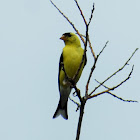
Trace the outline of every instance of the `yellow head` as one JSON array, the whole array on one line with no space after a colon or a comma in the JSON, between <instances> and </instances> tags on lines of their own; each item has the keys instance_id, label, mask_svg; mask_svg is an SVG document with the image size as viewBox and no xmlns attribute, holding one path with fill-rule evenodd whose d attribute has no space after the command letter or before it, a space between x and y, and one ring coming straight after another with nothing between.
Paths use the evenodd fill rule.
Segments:
<instances>
[{"instance_id":1,"label":"yellow head","mask_svg":"<svg viewBox=\"0 0 140 140\"><path fill-rule=\"evenodd\" d=\"M64 33L60 39L62 39L64 41L65 45L74 45L78 47L81 47L81 44L79 39L77 35L73 33Z\"/></svg>"}]
</instances>

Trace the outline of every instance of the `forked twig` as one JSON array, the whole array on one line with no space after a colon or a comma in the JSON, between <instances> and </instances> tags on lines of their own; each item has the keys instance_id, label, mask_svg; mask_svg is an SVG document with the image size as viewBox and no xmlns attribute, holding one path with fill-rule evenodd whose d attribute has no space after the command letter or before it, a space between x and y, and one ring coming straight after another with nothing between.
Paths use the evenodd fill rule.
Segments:
<instances>
[{"instance_id":1,"label":"forked twig","mask_svg":"<svg viewBox=\"0 0 140 140\"><path fill-rule=\"evenodd\" d=\"M108 40L105 44L105 45L101 51L100 52L95 59L94 63L91 69L91 72L90 72L88 80L86 86L86 97L88 94L88 88L90 81L91 78L94 70L96 68L96 64L99 57L106 47L109 41Z\"/></svg>"},{"instance_id":2,"label":"forked twig","mask_svg":"<svg viewBox=\"0 0 140 140\"><path fill-rule=\"evenodd\" d=\"M130 77L133 71L134 67L134 65L133 65L131 70L127 78L125 79L117 85L111 88L109 88L105 86L101 83L99 82L97 82L101 84L100 85L104 86L104 87L108 89L106 90L101 92L90 96L87 98L90 99L96 97L102 94L107 93L121 100L128 102L136 102L138 101L129 100L125 100L120 97L119 97L115 95L110 92L111 91L117 88L127 81L129 78L130 80ZM97 80L96 79L96 81L97 81Z\"/></svg>"},{"instance_id":3,"label":"forked twig","mask_svg":"<svg viewBox=\"0 0 140 140\"><path fill-rule=\"evenodd\" d=\"M125 66L129 64L128 63L131 59L138 49L137 47L135 50L129 58L121 68L119 69L106 79L100 84L96 87L94 89L89 95L90 97L92 93L93 93L102 85L107 81L110 79L119 72L124 69Z\"/></svg>"}]
</instances>

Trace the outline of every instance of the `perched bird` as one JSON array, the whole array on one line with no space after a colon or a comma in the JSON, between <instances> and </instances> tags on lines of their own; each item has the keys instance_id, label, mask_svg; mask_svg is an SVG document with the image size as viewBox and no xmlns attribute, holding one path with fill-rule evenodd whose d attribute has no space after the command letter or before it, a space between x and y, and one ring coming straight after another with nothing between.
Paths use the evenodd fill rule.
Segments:
<instances>
[{"instance_id":1,"label":"perched bird","mask_svg":"<svg viewBox=\"0 0 140 140\"><path fill-rule=\"evenodd\" d=\"M79 38L73 33L64 33L60 39L64 41L65 45L65 46L63 49L63 51L60 58L59 67L58 81L60 94L60 98L58 106L55 113L53 117L54 118L58 117L60 114L64 119L68 119L67 108L67 106L68 98L72 88L70 81L69 82L68 78L73 79L77 71L78 70L81 63L83 57L84 51L81 47L81 44ZM86 64L86 55L83 63L81 68L74 82L77 83L81 75L83 69Z\"/></svg>"}]
</instances>

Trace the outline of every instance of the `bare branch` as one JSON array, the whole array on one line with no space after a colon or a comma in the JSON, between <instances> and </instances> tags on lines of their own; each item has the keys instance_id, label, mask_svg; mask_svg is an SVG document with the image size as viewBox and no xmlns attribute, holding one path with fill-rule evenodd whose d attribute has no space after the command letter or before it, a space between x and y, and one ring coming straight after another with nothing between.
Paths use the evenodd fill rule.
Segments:
<instances>
[{"instance_id":1,"label":"bare branch","mask_svg":"<svg viewBox=\"0 0 140 140\"><path fill-rule=\"evenodd\" d=\"M137 102L139 101L131 100L125 100L120 97L119 97L114 94L110 92L105 92L113 96L114 97L126 102ZM104 85L101 85L107 89L111 89L110 88ZM101 84L101 82L100 82L95 79L95 81ZM131 73L131 72L130 71L130 73Z\"/></svg>"},{"instance_id":2,"label":"bare branch","mask_svg":"<svg viewBox=\"0 0 140 140\"><path fill-rule=\"evenodd\" d=\"M94 58L95 60L96 58L96 57L92 47L91 42L88 36L89 47ZM81 35L85 38L87 37L85 35Z\"/></svg>"},{"instance_id":3,"label":"bare branch","mask_svg":"<svg viewBox=\"0 0 140 140\"><path fill-rule=\"evenodd\" d=\"M78 0L74 0L79 10L82 17L84 21L85 25L87 25L87 23L82 11L77 1Z\"/></svg>"},{"instance_id":4,"label":"bare branch","mask_svg":"<svg viewBox=\"0 0 140 140\"><path fill-rule=\"evenodd\" d=\"M119 97L112 93L106 90L106 91L95 94L91 97L90 95L88 99L92 99L92 98L96 97L105 93L107 93L111 95L116 98L125 102L137 102L139 101L131 100L126 100L120 97Z\"/></svg>"},{"instance_id":5,"label":"bare branch","mask_svg":"<svg viewBox=\"0 0 140 140\"><path fill-rule=\"evenodd\" d=\"M88 88L90 80L92 76L92 74L96 66L97 61L99 57L103 51L106 47L109 41L108 40L103 48L97 56L93 65L91 69L91 71L86 85L86 97L88 94Z\"/></svg>"},{"instance_id":6,"label":"bare branch","mask_svg":"<svg viewBox=\"0 0 140 140\"><path fill-rule=\"evenodd\" d=\"M98 58L107 46L107 45L109 41L107 41L104 46L103 48L97 56L97 58Z\"/></svg>"},{"instance_id":7,"label":"bare branch","mask_svg":"<svg viewBox=\"0 0 140 140\"><path fill-rule=\"evenodd\" d=\"M131 70L127 78L117 85L110 89L111 90L113 90L117 88L123 84L124 83L131 78L132 77L130 77L133 71L134 67L134 65L133 65Z\"/></svg>"},{"instance_id":8,"label":"bare branch","mask_svg":"<svg viewBox=\"0 0 140 140\"><path fill-rule=\"evenodd\" d=\"M80 106L80 104L75 101L69 96L69 98L72 102L78 106Z\"/></svg>"},{"instance_id":9,"label":"bare branch","mask_svg":"<svg viewBox=\"0 0 140 140\"><path fill-rule=\"evenodd\" d=\"M90 40L88 40L89 44L89 47L94 58L95 61L96 57L96 56L93 50Z\"/></svg>"},{"instance_id":10,"label":"bare branch","mask_svg":"<svg viewBox=\"0 0 140 140\"><path fill-rule=\"evenodd\" d=\"M88 26L90 24L93 16L93 13L95 9L94 2L93 5L91 12L91 17L90 15Z\"/></svg>"},{"instance_id":11,"label":"bare branch","mask_svg":"<svg viewBox=\"0 0 140 140\"><path fill-rule=\"evenodd\" d=\"M127 78L121 82L117 85L111 88L108 87L104 85L98 81L97 80L95 81L99 83L104 87L108 89L106 90L101 92L88 97L88 99L90 99L98 96L102 94L107 93L113 96L114 96L114 97L126 102L136 102L138 101L130 100L125 100L120 97L119 97L109 91L116 89L117 88L127 81L130 77L133 71L134 67L134 65L133 65L131 70Z\"/></svg>"},{"instance_id":12,"label":"bare branch","mask_svg":"<svg viewBox=\"0 0 140 140\"><path fill-rule=\"evenodd\" d=\"M95 79L96 83L97 82L106 88L110 91L111 90L113 90L117 88L123 84L124 83L132 77L129 76L131 76L134 69L134 65L133 65L131 70L127 78L121 82L117 85L111 88L108 87L104 85Z\"/></svg>"},{"instance_id":13,"label":"bare branch","mask_svg":"<svg viewBox=\"0 0 140 140\"><path fill-rule=\"evenodd\" d=\"M119 72L124 69L125 66L129 64L128 63L131 59L135 53L138 49L137 47L136 49L132 54L130 57L120 69L119 69L106 79L99 85L96 87L95 88L89 95L90 97L92 93L93 93L102 85L107 81L110 79Z\"/></svg>"},{"instance_id":14,"label":"bare branch","mask_svg":"<svg viewBox=\"0 0 140 140\"><path fill-rule=\"evenodd\" d=\"M125 102L137 102L139 101L131 100L126 100L120 97L119 97L114 94L110 92L106 92L116 98Z\"/></svg>"},{"instance_id":15,"label":"bare branch","mask_svg":"<svg viewBox=\"0 0 140 140\"><path fill-rule=\"evenodd\" d=\"M73 103L77 105L76 113L78 111L81 105L75 101L69 96L69 98Z\"/></svg>"}]
</instances>

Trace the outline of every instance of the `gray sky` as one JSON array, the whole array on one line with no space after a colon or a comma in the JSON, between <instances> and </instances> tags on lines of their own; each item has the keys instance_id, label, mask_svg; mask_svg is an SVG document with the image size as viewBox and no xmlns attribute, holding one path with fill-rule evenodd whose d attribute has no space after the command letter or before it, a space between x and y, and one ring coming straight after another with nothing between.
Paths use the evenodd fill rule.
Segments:
<instances>
[{"instance_id":1,"label":"gray sky","mask_svg":"<svg viewBox=\"0 0 140 140\"><path fill-rule=\"evenodd\" d=\"M59 58L61 54L64 43L59 39L64 32L74 32L73 28L66 21L51 4L48 0L7 0L5 1L0 1L0 140L48 140L65 139L70 140L75 139L79 112L75 112L76 108L75 104L69 101L68 108L69 120L67 121L60 117L56 119L51 119L56 109L59 99L58 83L57 82ZM140 0L129 1L131 0L94 0L95 6L94 16L90 28L91 41L95 52L97 55L107 40L109 40L109 44L100 58L90 84L89 91L91 91L97 84L94 79L102 81L116 70L121 67L130 56L134 50L140 46L140 20L139 16L140 12ZM140 120L140 103L129 103L123 102L105 94L87 102L84 115L80 140L94 140L125 140L140 139ZM139 76L140 66L139 62L140 58L139 50L132 59L127 67L117 75L110 81L105 84L108 86L114 86L125 78L129 73L133 64L135 65L133 74L130 80L122 86L117 89L113 93L125 99L140 100L140 95ZM58 7L66 14L79 30L84 35L85 27L79 12L73 0L54 0ZM93 63L93 59L88 49L88 62L86 67L78 84L78 86L81 90L82 94L84 94L85 88L90 69ZM79 2L87 20L89 17L92 6L92 0L84 1L80 0Z\"/></svg>"}]
</instances>

